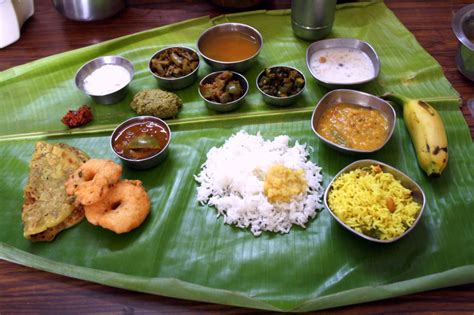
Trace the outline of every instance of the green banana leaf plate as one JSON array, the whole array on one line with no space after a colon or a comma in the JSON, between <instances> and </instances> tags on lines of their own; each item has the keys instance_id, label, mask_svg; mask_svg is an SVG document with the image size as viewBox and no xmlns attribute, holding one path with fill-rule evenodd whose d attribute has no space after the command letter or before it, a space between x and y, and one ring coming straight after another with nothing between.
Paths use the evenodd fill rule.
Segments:
<instances>
[{"instance_id":1,"label":"green banana leaf plate","mask_svg":"<svg viewBox=\"0 0 474 315\"><path fill-rule=\"evenodd\" d=\"M414 37L382 2L339 5L331 37L355 37L369 42L378 52L383 67L379 79L361 89L376 95L391 91L430 102L439 110L447 129L450 152L449 165L441 177L433 180L427 178L417 164L412 144L400 114L392 139L381 151L363 157L342 155L319 142L311 131L310 117L315 104L328 91L315 83L305 65L305 51L309 43L293 37L289 10L261 11L210 18L204 17L135 34L40 60L0 72L0 197L2 204L0 215L0 258L38 269L127 289L173 297L278 311L306 311L364 302L474 281L474 211L474 173L474 148L467 126L459 109L459 96L444 76L438 63L419 45ZM94 158L115 158L109 147L109 135L119 122L135 115L128 105L134 92L157 86L147 69L148 58L158 49L175 44L194 46L199 34L212 25L228 21L247 23L260 30L264 39L264 47L256 65L244 74L250 82L255 82L256 75L265 67L276 64L287 64L302 70L307 77L307 88L297 105L282 109L265 105L253 83L245 104L235 112L220 115L207 109L197 93L197 84L176 93L185 101L178 118L169 121L173 134L169 155L162 165L147 171L124 170L124 178L142 180L152 200L152 212L142 226L126 235L118 235L83 221L77 226L63 232L51 243L31 243L23 238L21 216L23 190L28 178L29 164L36 141L63 142L80 148ZM306 143L313 148L310 159L322 167L325 187L340 169L358 158L374 158L399 168L422 186L427 196L427 206L419 224L407 237L388 245L375 244L356 237L336 223L325 209L305 228L293 227L289 234L281 235L266 233L256 238L248 231L223 224L213 208L196 203L196 183L192 176L198 173L209 149L223 144L226 139L241 129L269 138L287 133L293 140ZM115 105L96 104L74 87L74 74L83 63L102 55L121 55L132 61L137 71L126 99ZM95 121L83 128L68 130L59 121L67 111L83 104L92 105ZM198 70L201 78L211 70L206 65Z\"/></svg>"}]
</instances>

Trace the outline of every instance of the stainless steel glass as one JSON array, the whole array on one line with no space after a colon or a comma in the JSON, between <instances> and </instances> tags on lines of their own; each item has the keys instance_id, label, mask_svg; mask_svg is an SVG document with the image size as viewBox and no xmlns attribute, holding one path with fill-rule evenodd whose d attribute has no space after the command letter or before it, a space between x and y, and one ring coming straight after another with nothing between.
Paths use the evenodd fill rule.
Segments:
<instances>
[{"instance_id":1,"label":"stainless steel glass","mask_svg":"<svg viewBox=\"0 0 474 315\"><path fill-rule=\"evenodd\" d=\"M474 4L470 4L457 11L453 19L452 28L459 42L456 58L456 62L458 69L464 76L473 81L474 81Z\"/></svg>"},{"instance_id":2,"label":"stainless steel glass","mask_svg":"<svg viewBox=\"0 0 474 315\"><path fill-rule=\"evenodd\" d=\"M296 36L306 40L318 40L327 36L331 31L334 22L335 10L337 0L292 0L292 25L293 31Z\"/></svg>"}]
</instances>

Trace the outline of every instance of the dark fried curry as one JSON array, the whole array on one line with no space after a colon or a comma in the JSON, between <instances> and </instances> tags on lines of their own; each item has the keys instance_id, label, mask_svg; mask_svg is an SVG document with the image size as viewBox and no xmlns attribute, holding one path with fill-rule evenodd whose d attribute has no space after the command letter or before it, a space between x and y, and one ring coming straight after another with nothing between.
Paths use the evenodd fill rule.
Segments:
<instances>
[{"instance_id":1,"label":"dark fried curry","mask_svg":"<svg viewBox=\"0 0 474 315\"><path fill-rule=\"evenodd\" d=\"M209 83L200 84L199 88L201 93L203 97L210 101L221 103L223 104L234 101L240 98L245 92L239 80L236 80L233 73L229 71L224 71L216 76L213 82Z\"/></svg>"},{"instance_id":2,"label":"dark fried curry","mask_svg":"<svg viewBox=\"0 0 474 315\"><path fill-rule=\"evenodd\" d=\"M177 47L172 47L165 50L158 55L152 58L150 62L150 67L152 71L156 74L161 77L170 78L178 78L189 74L195 70L198 66L199 62L199 58L197 54L193 51L189 49L185 48Z\"/></svg>"},{"instance_id":3,"label":"dark fried curry","mask_svg":"<svg viewBox=\"0 0 474 315\"><path fill-rule=\"evenodd\" d=\"M30 164L30 170L28 182L24 190L24 202L22 210L22 220L24 224L24 237L33 241L50 241L54 239L57 234L63 230L73 226L81 221L84 216L84 211L81 205L75 204L73 199L67 196L65 188L65 183L71 174L85 162L90 158L81 151L65 144L51 144L39 141L36 145Z\"/></svg>"}]
</instances>

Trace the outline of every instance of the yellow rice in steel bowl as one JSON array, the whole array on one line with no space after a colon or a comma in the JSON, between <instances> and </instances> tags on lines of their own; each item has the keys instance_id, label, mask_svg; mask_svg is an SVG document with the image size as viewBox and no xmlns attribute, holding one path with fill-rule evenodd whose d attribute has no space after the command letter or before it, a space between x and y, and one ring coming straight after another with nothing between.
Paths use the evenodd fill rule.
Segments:
<instances>
[{"instance_id":1,"label":"yellow rice in steel bowl","mask_svg":"<svg viewBox=\"0 0 474 315\"><path fill-rule=\"evenodd\" d=\"M341 174L333 183L332 188L328 195L328 204L333 213L342 221L356 231L380 240L390 240L403 234L414 222L421 209L421 205L413 200L412 192L401 184L392 174L383 172L380 166L372 165Z\"/></svg>"}]
</instances>

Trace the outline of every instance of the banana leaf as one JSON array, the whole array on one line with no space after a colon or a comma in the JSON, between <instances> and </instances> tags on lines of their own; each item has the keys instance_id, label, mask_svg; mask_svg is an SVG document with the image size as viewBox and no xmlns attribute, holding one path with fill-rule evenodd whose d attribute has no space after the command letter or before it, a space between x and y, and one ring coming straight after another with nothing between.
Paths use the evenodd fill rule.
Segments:
<instances>
[{"instance_id":1,"label":"banana leaf","mask_svg":"<svg viewBox=\"0 0 474 315\"><path fill-rule=\"evenodd\" d=\"M293 227L289 234L277 235L267 232L256 238L248 231L225 225L213 208L196 203L196 183L192 176L198 173L209 149L220 145L234 133L242 129L252 133L260 132L266 139L286 133L295 141L306 143L313 148L310 159L322 167L325 187L339 170L359 157L339 154L318 141L311 130L310 117L315 104L328 91L313 80L305 65L305 51L309 43L295 38L292 33L289 10L247 12L213 18L203 17L127 36L32 62L0 73L0 196L2 203L0 214L0 258L34 268L117 287L173 297L278 311L308 311L364 302L474 281L474 232L470 223L474 221L473 165L474 149L467 126L459 109L459 96L444 76L440 66L417 42L414 37L382 2L339 4L331 37L355 37L369 42L378 52L383 67L379 79L360 88L375 95L391 91L430 102L438 109L446 126L450 149L449 165L441 178L429 180L417 164L414 150L399 111L395 132L388 144L379 152L365 156L383 161L407 173L423 187L427 198L427 206L419 224L408 236L392 244L375 244L356 237L336 223L324 210L304 228ZM156 87L156 81L147 71L148 58L158 49L175 44L194 46L200 33L214 24L228 21L246 23L260 30L264 38L264 47L256 65L244 74L251 83L264 66L287 64L301 69L307 77L307 88L297 105L283 109L264 104L253 83L245 104L234 113L220 114L208 110L197 94L197 84L176 93L184 100L184 106L177 119L169 120L173 135L169 156L160 166L146 171L135 171L124 167L124 178L142 180L152 200L152 212L142 226L126 235L118 235L83 221L77 226L63 232L51 243L31 243L23 238L21 216L23 190L28 178L28 169L35 141L63 142L80 148L95 158L114 158L109 146L109 135L117 123L135 115L128 105L134 92ZM97 105L75 88L74 75L79 67L92 58L113 54L121 55L132 61L137 71L127 98L115 105ZM90 103L94 112L95 121L83 128L68 130L59 121L68 109ZM199 71L200 78L211 70L204 65Z\"/></svg>"}]
</instances>

